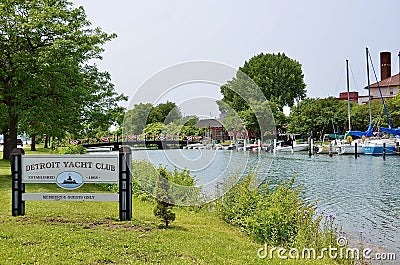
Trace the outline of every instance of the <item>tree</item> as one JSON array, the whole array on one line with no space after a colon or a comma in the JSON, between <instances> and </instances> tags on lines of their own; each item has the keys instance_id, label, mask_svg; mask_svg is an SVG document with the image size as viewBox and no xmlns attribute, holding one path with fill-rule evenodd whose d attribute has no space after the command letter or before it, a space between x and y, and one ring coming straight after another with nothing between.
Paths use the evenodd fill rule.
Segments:
<instances>
[{"instance_id":1,"label":"tree","mask_svg":"<svg viewBox=\"0 0 400 265\"><path fill-rule=\"evenodd\" d=\"M314 137L321 136L326 133L333 133L338 131L344 132L347 121L347 101L341 101L332 97L324 99L318 99L306 98L293 108L289 117L288 132L291 133L308 134L312 133Z\"/></svg>"},{"instance_id":2,"label":"tree","mask_svg":"<svg viewBox=\"0 0 400 265\"><path fill-rule=\"evenodd\" d=\"M147 124L150 124L156 122L161 122L166 125L176 120L181 119L182 115L179 109L176 105L175 103L167 101L166 103L161 103L151 109L147 120Z\"/></svg>"},{"instance_id":3,"label":"tree","mask_svg":"<svg viewBox=\"0 0 400 265\"><path fill-rule=\"evenodd\" d=\"M176 169L172 172L167 171L165 167L160 166L157 170L158 174L156 185L154 188L153 194L156 200L156 204L153 211L154 215L162 220L168 229L169 224L175 220L175 214L171 211L174 205L184 206L183 205L189 206L197 205L203 202L204 197L203 196L201 187L196 187L196 180L190 175L190 171L185 169L180 172Z\"/></svg>"},{"instance_id":4,"label":"tree","mask_svg":"<svg viewBox=\"0 0 400 265\"><path fill-rule=\"evenodd\" d=\"M124 120L124 134L132 134L136 135L141 134L147 125L155 123L162 123L166 125L170 123L180 119L182 116L180 112L175 103L171 102L161 103L155 106L149 103L143 104L145 103L135 104L133 108L126 113Z\"/></svg>"},{"instance_id":5,"label":"tree","mask_svg":"<svg viewBox=\"0 0 400 265\"><path fill-rule=\"evenodd\" d=\"M391 120L394 129L395 128L399 128L400 126L400 94L388 100L387 101L387 107Z\"/></svg>"},{"instance_id":6,"label":"tree","mask_svg":"<svg viewBox=\"0 0 400 265\"><path fill-rule=\"evenodd\" d=\"M149 114L153 107L150 103L138 103L140 104L135 104L133 108L130 110L126 112L123 125L124 127L124 134L131 135L137 135L142 134L143 131L146 126Z\"/></svg>"},{"instance_id":7,"label":"tree","mask_svg":"<svg viewBox=\"0 0 400 265\"><path fill-rule=\"evenodd\" d=\"M81 86L88 92L84 94L86 97L83 101L91 104L81 104L80 112L81 122L78 127L80 135L88 137L93 137L100 132L107 132L111 126L122 126L125 108L119 106L119 101L126 101L127 97L122 94L118 95L114 90L114 86L111 82L111 75L107 72L99 72L96 66L87 66L82 74L83 81Z\"/></svg>"},{"instance_id":8,"label":"tree","mask_svg":"<svg viewBox=\"0 0 400 265\"><path fill-rule=\"evenodd\" d=\"M288 57L284 53L272 54L266 54L262 53L253 57L242 66L239 70L245 74L254 81L256 85L260 88L267 100L277 103L281 106L281 111L284 106L292 107L296 101L299 101L306 97L306 86L303 79L304 77L300 63ZM247 105L243 98L233 91L238 91L230 88L233 86L245 86L247 85L243 78L236 78L227 84L221 87L221 92L224 97L222 100L233 105L231 105L236 111L243 110ZM234 82L239 82L239 84L234 84Z\"/></svg>"},{"instance_id":9,"label":"tree","mask_svg":"<svg viewBox=\"0 0 400 265\"><path fill-rule=\"evenodd\" d=\"M217 101L220 110L225 116L222 120L224 127L233 134L235 140L237 135L242 135L249 131L258 134L263 139L275 134L277 124L280 129L286 121L286 117L280 109L278 104L267 100L263 101L258 101L251 98L249 100L250 106L246 109L236 112L231 106L223 101ZM278 121L278 124L275 122Z\"/></svg>"},{"instance_id":10,"label":"tree","mask_svg":"<svg viewBox=\"0 0 400 265\"><path fill-rule=\"evenodd\" d=\"M88 63L94 59L101 59L102 45L116 36L114 33L110 35L102 32L100 28L90 28L90 24L82 7L74 8L72 4L66 0L5 0L0 3L0 103L6 110L8 117L7 128L2 132L7 135L5 151L2 158L8 158L10 152L16 145L18 127L31 128L32 133L42 132L43 128L47 127L61 132L64 128L58 128L60 124L80 124L90 116L100 118L98 113L105 113L115 107L114 102L120 99L108 84L103 82L105 73L100 73L95 66ZM104 104L93 113L89 113L96 102ZM24 124L20 123L25 118Z\"/></svg>"},{"instance_id":11,"label":"tree","mask_svg":"<svg viewBox=\"0 0 400 265\"><path fill-rule=\"evenodd\" d=\"M166 228L168 228L170 222L173 222L175 219L175 213L171 211L173 206L170 202L171 200L169 192L169 182L168 178L171 174L164 168L158 168L158 177L156 185L154 192L154 195L156 199L156 205L153 211L154 215L159 218L164 222Z\"/></svg>"},{"instance_id":12,"label":"tree","mask_svg":"<svg viewBox=\"0 0 400 265\"><path fill-rule=\"evenodd\" d=\"M227 120L228 130L232 130L240 131L237 122L244 125L245 130L261 134L261 138L275 133L276 129L273 123L275 117L279 130L286 122L286 118L282 111L284 106L293 106L295 101L299 101L306 96L306 91L303 79L303 75L300 63L288 57L284 54L264 54L262 53L253 57L241 67L234 78L221 87L221 92L223 95L221 102L226 103L236 114L226 116ZM219 105L221 113L227 114L226 107ZM270 113L275 114L271 118ZM243 120L240 123L238 119Z\"/></svg>"},{"instance_id":13,"label":"tree","mask_svg":"<svg viewBox=\"0 0 400 265\"><path fill-rule=\"evenodd\" d=\"M160 109L156 107L152 107L149 113L146 121L146 125L148 125L154 123L161 122L162 124L163 118L163 114L160 110Z\"/></svg>"},{"instance_id":14,"label":"tree","mask_svg":"<svg viewBox=\"0 0 400 265\"><path fill-rule=\"evenodd\" d=\"M283 127L287 124L288 120L288 119L285 115L282 110L282 107L277 103L270 101L268 103L274 118L275 126L276 124L277 129L283 132L284 128Z\"/></svg>"},{"instance_id":15,"label":"tree","mask_svg":"<svg viewBox=\"0 0 400 265\"><path fill-rule=\"evenodd\" d=\"M181 118L182 118L182 115L179 109L176 105L175 103L167 101L166 103L162 103L158 104L156 108L159 109L159 110L162 115L160 122L163 122L164 124L168 124Z\"/></svg>"},{"instance_id":16,"label":"tree","mask_svg":"<svg viewBox=\"0 0 400 265\"><path fill-rule=\"evenodd\" d=\"M365 131L368 127L370 123L369 112L369 104L360 105L356 104L351 107L351 116L352 130ZM383 106L380 100L372 100L371 105L372 111L373 127L376 132L380 126L388 127L388 121L383 109ZM395 111L392 113L396 113L395 109L398 107L392 105L391 100L386 101L391 106L387 108L391 111L389 114L392 118L391 109ZM396 118L394 121L396 122Z\"/></svg>"},{"instance_id":17,"label":"tree","mask_svg":"<svg viewBox=\"0 0 400 265\"><path fill-rule=\"evenodd\" d=\"M145 135L154 136L160 135L163 131L164 127L164 124L160 122L153 122L155 123L148 124L143 131L143 132Z\"/></svg>"},{"instance_id":18,"label":"tree","mask_svg":"<svg viewBox=\"0 0 400 265\"><path fill-rule=\"evenodd\" d=\"M318 99L306 98L293 108L289 117L288 132L293 133L308 134L312 131L314 138L318 134L321 138L322 134L338 132L343 133L349 130L348 126L347 101L341 101L332 97L322 99ZM370 123L369 112L369 104L365 104L361 105L351 102L351 126L352 131L365 131L368 127ZM372 111L373 127L376 132L380 126L388 127L388 122L380 100L375 100L371 102ZM400 99L400 95L385 101L392 123L395 128L400 125L399 113Z\"/></svg>"},{"instance_id":19,"label":"tree","mask_svg":"<svg viewBox=\"0 0 400 265\"><path fill-rule=\"evenodd\" d=\"M232 133L233 137L233 140L237 140L237 136L240 135L245 135L246 133L246 129L244 125L244 123L240 116L235 112L230 112L223 118L222 122L226 130Z\"/></svg>"},{"instance_id":20,"label":"tree","mask_svg":"<svg viewBox=\"0 0 400 265\"><path fill-rule=\"evenodd\" d=\"M32 101L32 105L24 114L20 119L20 129L28 133L34 138L35 135L45 134L48 138L51 136L62 139L67 133L79 138L86 137L96 137L97 134L107 132L111 125L118 126L122 123L123 118L124 108L118 106L119 101L126 100L125 96L117 94L114 90L114 86L111 82L111 76L106 72L99 72L97 68L93 66L86 66L77 78L81 78L80 88L86 92L80 94L80 98L71 102L68 95L56 97L49 97L44 104L41 98L36 99ZM32 138L32 148L33 150L36 142ZM62 109L60 106L66 106ZM68 109L67 113L64 109Z\"/></svg>"},{"instance_id":21,"label":"tree","mask_svg":"<svg viewBox=\"0 0 400 265\"><path fill-rule=\"evenodd\" d=\"M204 130L205 129L197 127L194 125L198 122L198 118L194 116L187 116L178 119L164 126L163 130L163 134L177 136L198 136L202 134Z\"/></svg>"}]
</instances>

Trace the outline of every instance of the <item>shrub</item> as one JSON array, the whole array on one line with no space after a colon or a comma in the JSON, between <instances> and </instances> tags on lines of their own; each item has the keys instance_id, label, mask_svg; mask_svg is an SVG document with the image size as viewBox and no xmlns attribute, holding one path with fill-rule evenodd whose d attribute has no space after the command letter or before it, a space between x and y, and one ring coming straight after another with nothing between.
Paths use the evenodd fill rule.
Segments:
<instances>
[{"instance_id":1,"label":"shrub","mask_svg":"<svg viewBox=\"0 0 400 265\"><path fill-rule=\"evenodd\" d=\"M132 189L133 195L139 197L144 201L152 201L153 199L152 195L157 183L158 175L158 171L150 162L133 160L132 163Z\"/></svg>"},{"instance_id":2,"label":"shrub","mask_svg":"<svg viewBox=\"0 0 400 265\"><path fill-rule=\"evenodd\" d=\"M251 186L253 179L251 175L246 176L237 183L237 185L233 185L236 181L236 177L230 180L229 186L226 182L223 188L232 187L223 197L219 204L217 202L217 208L222 216L223 220L230 224L246 229L247 218L252 215L257 205L260 195L260 194L256 189L252 189Z\"/></svg>"},{"instance_id":3,"label":"shrub","mask_svg":"<svg viewBox=\"0 0 400 265\"><path fill-rule=\"evenodd\" d=\"M55 153L60 154L84 154L86 153L86 149L81 145L73 145L72 144L62 147L57 147L55 151Z\"/></svg>"},{"instance_id":4,"label":"shrub","mask_svg":"<svg viewBox=\"0 0 400 265\"><path fill-rule=\"evenodd\" d=\"M266 243L273 246L286 246L309 247L313 246L318 248L324 244L336 243L335 228L332 218L324 223L323 228L320 227L322 216L316 216L315 209L316 203L306 204L299 196L302 187L294 187L295 176L288 182L284 181L279 186L272 188L268 182L255 187L255 177L251 174L244 177L224 195L217 204L217 208L223 220L231 224L239 227L253 238L257 242L262 243ZM229 187L227 182L224 187Z\"/></svg>"},{"instance_id":5,"label":"shrub","mask_svg":"<svg viewBox=\"0 0 400 265\"><path fill-rule=\"evenodd\" d=\"M175 214L171 210L173 205L170 202L171 200L169 192L169 184L168 175L172 175L164 168L159 168L159 175L154 192L154 195L156 199L156 205L153 211L154 215L159 218L163 221L166 227L168 227L170 222L173 222L175 219Z\"/></svg>"},{"instance_id":6,"label":"shrub","mask_svg":"<svg viewBox=\"0 0 400 265\"><path fill-rule=\"evenodd\" d=\"M311 205L307 205L299 199L300 188L293 187L294 177L288 183L284 182L275 189L269 189L268 185L264 185L257 190L260 195L257 205L246 223L247 230L257 242L266 242L275 245L295 245L299 240L298 235L309 235L309 230L318 229L318 223L315 223L313 219L315 213L314 209ZM307 240L306 237L301 240ZM302 233L306 231L308 233Z\"/></svg>"},{"instance_id":7,"label":"shrub","mask_svg":"<svg viewBox=\"0 0 400 265\"><path fill-rule=\"evenodd\" d=\"M144 201L154 202L154 196L157 182L159 181L159 175L161 171L166 174L166 177L169 182L168 192L171 204L185 206L199 204L202 200L202 187L195 187L196 181L190 174L190 170L184 170L180 172L176 169L172 172L167 171L166 168L160 165L157 169L150 162L133 160L132 165L132 194L141 200ZM114 192L118 192L118 184L113 184L111 185L107 185L106 189Z\"/></svg>"},{"instance_id":8,"label":"shrub","mask_svg":"<svg viewBox=\"0 0 400 265\"><path fill-rule=\"evenodd\" d=\"M160 166L157 170L157 179L153 194L156 200L156 204L154 211L155 216L160 218L168 228L169 223L175 220L175 213L172 212L172 208L177 205L182 206L193 206L201 202L201 197L202 191L201 187L195 187L196 181L190 174L190 170L184 170L180 172L176 169L172 172L167 171L166 167Z\"/></svg>"}]
</instances>

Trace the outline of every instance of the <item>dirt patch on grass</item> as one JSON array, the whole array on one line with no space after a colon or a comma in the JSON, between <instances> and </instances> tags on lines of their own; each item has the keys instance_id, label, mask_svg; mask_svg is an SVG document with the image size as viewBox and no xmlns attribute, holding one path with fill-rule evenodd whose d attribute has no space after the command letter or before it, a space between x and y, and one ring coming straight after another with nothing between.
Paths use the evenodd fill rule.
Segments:
<instances>
[{"instance_id":1,"label":"dirt patch on grass","mask_svg":"<svg viewBox=\"0 0 400 265\"><path fill-rule=\"evenodd\" d=\"M157 225L150 223L145 223L139 222L135 220L126 222L121 222L110 219L106 219L94 221L62 218L60 217L47 217L42 221L48 224L66 224L79 226L83 229L120 229L133 230L141 232L146 232L152 230L157 229Z\"/></svg>"}]
</instances>

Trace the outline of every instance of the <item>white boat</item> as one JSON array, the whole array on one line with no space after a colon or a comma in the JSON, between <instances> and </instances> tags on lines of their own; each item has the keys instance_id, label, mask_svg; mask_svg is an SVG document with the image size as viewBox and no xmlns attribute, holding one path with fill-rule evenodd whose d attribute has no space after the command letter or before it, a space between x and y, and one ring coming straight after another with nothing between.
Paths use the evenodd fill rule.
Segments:
<instances>
[{"instance_id":1,"label":"white boat","mask_svg":"<svg viewBox=\"0 0 400 265\"><path fill-rule=\"evenodd\" d=\"M199 143L194 143L196 144L190 144L186 146L183 147L183 149L205 149L205 146L203 144Z\"/></svg>"},{"instance_id":2,"label":"white boat","mask_svg":"<svg viewBox=\"0 0 400 265\"><path fill-rule=\"evenodd\" d=\"M294 152L307 151L310 144L306 143L302 143L302 142L298 143L296 140L296 136L300 135L298 134L279 134L279 138L284 140L281 140L265 148L263 148L267 151L273 151L274 147L275 148L275 152Z\"/></svg>"},{"instance_id":3,"label":"white boat","mask_svg":"<svg viewBox=\"0 0 400 265\"><path fill-rule=\"evenodd\" d=\"M339 146L336 147L336 149L337 153L341 155L346 154L362 154L363 150L362 145L364 144L364 140L358 139L353 141L351 140L342 142ZM349 135L356 133L357 134L359 133L358 137L362 137L363 139L370 133L372 133L372 118L370 115L370 125L369 130L363 133L361 132L352 132L351 120L350 105L350 98L349 77L349 67L348 60L346 60L347 86L347 92L348 100L347 98L348 110L348 129L349 129L348 133ZM365 133L365 136L360 136L360 135ZM350 140L351 139L352 139L350 135ZM357 148L356 146L357 143Z\"/></svg>"},{"instance_id":4,"label":"white boat","mask_svg":"<svg viewBox=\"0 0 400 265\"><path fill-rule=\"evenodd\" d=\"M369 155L382 155L384 150L386 155L392 155L396 154L396 140L394 139L373 139L364 144L363 146L363 150L364 154ZM385 145L385 151L384 148L384 143Z\"/></svg>"},{"instance_id":5,"label":"white boat","mask_svg":"<svg viewBox=\"0 0 400 265\"><path fill-rule=\"evenodd\" d=\"M276 152L292 152L307 151L309 146L308 143L301 143L299 144L294 141L293 144L293 146L285 146L277 145L276 150Z\"/></svg>"},{"instance_id":6,"label":"white boat","mask_svg":"<svg viewBox=\"0 0 400 265\"><path fill-rule=\"evenodd\" d=\"M328 144L325 144L317 146L318 148L317 154L337 154L337 147L340 146L336 144L332 144L326 145Z\"/></svg>"},{"instance_id":7,"label":"white boat","mask_svg":"<svg viewBox=\"0 0 400 265\"><path fill-rule=\"evenodd\" d=\"M316 149L317 149L316 152L318 154L337 154L337 148L340 144L341 139L337 139L331 140L332 141L328 144L322 144L329 141L328 138L332 138L331 134L325 134L323 137L322 142L320 145L315 145ZM335 136L336 138L336 134L332 134Z\"/></svg>"},{"instance_id":8,"label":"white boat","mask_svg":"<svg viewBox=\"0 0 400 265\"><path fill-rule=\"evenodd\" d=\"M357 150L357 153L358 154L363 154L363 141L360 139L358 139L351 142L352 143L346 142L344 142L336 146L336 151L339 155L350 154L355 154ZM357 144L357 149L356 148L356 142Z\"/></svg>"}]
</instances>

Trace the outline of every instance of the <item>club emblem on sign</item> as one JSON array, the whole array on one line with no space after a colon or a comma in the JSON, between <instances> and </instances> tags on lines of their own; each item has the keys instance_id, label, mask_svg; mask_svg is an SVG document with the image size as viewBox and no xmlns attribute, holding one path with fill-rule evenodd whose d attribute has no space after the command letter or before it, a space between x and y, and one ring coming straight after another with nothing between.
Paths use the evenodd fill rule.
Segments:
<instances>
[{"instance_id":1,"label":"club emblem on sign","mask_svg":"<svg viewBox=\"0 0 400 265\"><path fill-rule=\"evenodd\" d=\"M58 175L57 178L57 185L62 188L64 189L71 190L76 189L82 186L83 184L83 177L79 173L71 171L66 171L68 172L63 172Z\"/></svg>"}]
</instances>

